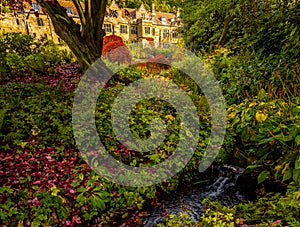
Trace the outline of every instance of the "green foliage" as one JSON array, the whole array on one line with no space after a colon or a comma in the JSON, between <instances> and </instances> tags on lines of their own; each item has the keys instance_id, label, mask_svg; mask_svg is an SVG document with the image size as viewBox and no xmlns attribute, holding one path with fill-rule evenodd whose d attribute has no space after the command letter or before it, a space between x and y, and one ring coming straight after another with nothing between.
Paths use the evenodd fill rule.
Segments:
<instances>
[{"instance_id":1,"label":"green foliage","mask_svg":"<svg viewBox=\"0 0 300 227\"><path fill-rule=\"evenodd\" d=\"M151 4L154 3L155 5L155 9L158 10L166 12L171 12L176 10L176 7L180 6L183 2L182 0L156 0L152 1L148 0L126 0L128 1L121 0L117 0L115 1L119 6L123 7L134 8L139 8L143 3L147 10L150 10L151 8ZM108 1L108 4L112 3L110 2L112 1Z\"/></svg>"},{"instance_id":2,"label":"green foliage","mask_svg":"<svg viewBox=\"0 0 300 227\"><path fill-rule=\"evenodd\" d=\"M278 100L266 101L267 97L263 89L258 95L256 101L245 101L238 105L232 105L228 110L228 115L230 127L230 131L240 143L236 150L237 154L241 155L247 159L247 164L252 166L250 169L258 168L261 172L258 179L259 183L263 182L270 174L276 179L280 179L284 181L289 180L293 178L300 185L298 160L300 155L299 150L299 145L298 140L300 132L300 126L299 121L300 111L299 100L295 103L288 103L279 99Z\"/></svg>"},{"instance_id":3,"label":"green foliage","mask_svg":"<svg viewBox=\"0 0 300 227\"><path fill-rule=\"evenodd\" d=\"M221 52L206 60L220 81L228 105L241 103L243 100L248 99L252 100L262 89L266 92L267 100L278 99L283 99L287 101L293 101L294 97L298 97L300 89L299 86L299 77L297 76L300 65L298 60L294 58L292 54L283 53L276 55L265 56L261 54L252 55L248 53L244 55L234 55L228 50Z\"/></svg>"},{"instance_id":4,"label":"green foliage","mask_svg":"<svg viewBox=\"0 0 300 227\"><path fill-rule=\"evenodd\" d=\"M52 67L61 62L71 62L74 58L71 52L61 48L56 45L50 41L45 43L43 40L34 40L31 36L17 33L0 33L0 70L1 76L8 73L18 73L20 74L28 69L29 69L33 72L40 73L44 73Z\"/></svg>"},{"instance_id":5,"label":"green foliage","mask_svg":"<svg viewBox=\"0 0 300 227\"><path fill-rule=\"evenodd\" d=\"M200 122L200 138L199 143L193 157L181 173L179 178L188 180L192 179L193 174L198 174L193 170L196 170L205 151L206 146L208 142L210 127L210 113L207 101L201 94L194 82L184 74L180 74L177 70L171 70L167 72L161 72L159 76L146 70L148 69L133 68L128 68L118 72L120 81L124 83L118 83L110 84L110 88L103 90L98 98L98 102L96 110L96 122L97 128L100 138L107 150L111 151L112 155L121 162L134 166L147 166L159 163L171 156L174 152L178 143L179 139L180 123L178 115L172 106L163 100L155 99L147 99L140 102L134 107L129 117L129 125L132 132L137 138L146 139L150 136L149 124L153 118L161 118L166 124L168 133L163 143L153 151L150 152L145 155L139 152L130 152L124 148L119 148L119 143L113 131L110 118L106 118L111 114L112 105L113 107L115 99L125 86L132 81L145 77L148 78L159 78L166 81L171 80L173 81L186 91L194 102L198 112L199 116L202 120ZM165 185L169 186L162 188L170 190L178 184L178 179L172 178ZM131 75L130 79L127 75Z\"/></svg>"},{"instance_id":6,"label":"green foliage","mask_svg":"<svg viewBox=\"0 0 300 227\"><path fill-rule=\"evenodd\" d=\"M235 51L246 50L250 49L256 52L261 52L265 54L272 54L281 52L283 50L292 50L294 45L299 46L299 34L300 30L299 23L299 2L291 0L285 1L276 1L274 0L265 2L260 0L250 1L240 0L233 2L221 0L203 1L196 2L188 0L183 5L184 35L187 46L191 49L197 52L206 53L211 51L220 46L229 47ZM299 58L299 49L293 51Z\"/></svg>"},{"instance_id":7,"label":"green foliage","mask_svg":"<svg viewBox=\"0 0 300 227\"><path fill-rule=\"evenodd\" d=\"M1 193L6 193L5 200L1 201L1 223L14 224L29 222L33 225L57 225L56 218L58 218L58 223L65 223L73 213L79 211L71 221L75 223L77 219L84 223L92 223L99 218L104 223L117 223L125 219L137 219L134 215L137 211L143 209L146 204L151 204L156 197L157 188L167 191L175 190L181 180L191 180L198 166L208 141L209 131L210 114L206 99L200 95L198 90L194 90L195 84L183 74L179 74L175 71L162 72L159 76L150 73L145 69L140 69L133 66L119 72L118 76L110 81L105 89L101 93L96 111L96 124L101 138L106 147L116 159L133 166L146 166L161 162L172 154L177 145L180 122L174 109L167 103L160 100L151 99L142 101L133 109L130 117L132 130L139 138L146 138L149 134L148 126L151 119L158 116L166 122L171 132L167 138L167 142L153 152L144 155L135 153L127 154L119 153L114 149L118 144L113 134L109 116L114 99L125 86L131 82L144 77L160 77L166 81L172 79L189 94L199 108L199 112L202 118L199 145L193 157L185 168L179 175L167 180L156 187L138 188L132 188L116 185L101 178L92 170L81 172L84 160L80 159L73 163L74 169L70 168L65 175L71 185L67 189L61 186L46 184L45 191L37 192L40 186L32 184L32 177L18 177L22 189L16 188L15 184L10 188L4 186ZM70 150L76 154L71 121L71 111L73 99L73 93L69 91L61 92L60 83L53 87L45 84L43 80L32 83L20 83L10 82L1 86L4 95L0 98L0 105L3 109L1 116L0 148L5 151L5 157L13 151L26 159L32 157L44 157L44 153L49 149L54 149L56 154L53 158L61 165L70 161L71 157L66 152ZM18 201L23 204L32 199L32 195L38 198L39 206L19 206ZM44 161L38 160L38 168L43 168ZM52 161L52 153L48 160ZM62 168L56 165L52 168Z\"/></svg>"},{"instance_id":8,"label":"green foliage","mask_svg":"<svg viewBox=\"0 0 300 227\"><path fill-rule=\"evenodd\" d=\"M56 220L52 217L56 215L59 220L61 221L65 220L68 216L69 209L68 208L65 204L65 200L61 199L63 198L55 195L49 195L48 191L43 190L42 192L37 192L36 191L35 196L41 200L41 205L38 207L33 207L32 210L34 214L33 220L31 224L33 226L49 225L54 225Z\"/></svg>"},{"instance_id":9,"label":"green foliage","mask_svg":"<svg viewBox=\"0 0 300 227\"><path fill-rule=\"evenodd\" d=\"M45 45L43 45L37 49L36 48L36 53L26 56L23 64L32 70L32 71L37 72L44 73L50 70L51 68L59 63L67 63L72 62L74 58L73 54L65 49L60 49L58 46L51 42L49 42Z\"/></svg>"},{"instance_id":10,"label":"green foliage","mask_svg":"<svg viewBox=\"0 0 300 227\"><path fill-rule=\"evenodd\" d=\"M290 185L285 197L279 194L271 195L273 194L268 194L254 202L244 203L239 204L232 207L225 207L221 205L217 202L211 202L207 204L206 214L203 218L200 223L208 219L212 221L214 216L216 221L220 221L223 219L220 217L227 217L227 222L229 219L231 224L227 223L228 224L223 226L237 226L244 224L251 226L263 227L264 226L297 226L300 224L299 209L299 188L292 185ZM221 226L223 225L217 225L215 221L215 225L211 226Z\"/></svg>"},{"instance_id":11,"label":"green foliage","mask_svg":"<svg viewBox=\"0 0 300 227\"><path fill-rule=\"evenodd\" d=\"M248 203L240 204L234 207L236 210L236 217L240 220L249 225L258 226L296 226L300 225L299 208L299 186L297 187L290 185L285 197L279 194L271 195L273 194L268 194L261 198L255 203L252 202Z\"/></svg>"},{"instance_id":12,"label":"green foliage","mask_svg":"<svg viewBox=\"0 0 300 227\"><path fill-rule=\"evenodd\" d=\"M72 128L70 119L71 113L71 108L70 110L72 94L65 94L65 97L61 96L59 91L48 86L40 84L21 84L11 83L6 86L2 86L3 95L0 101L0 105L7 108L2 125L2 129L0 133L1 141L17 145L24 141L30 137L37 137L42 139L39 142L39 147L44 147L56 143L56 141L63 141L64 146L59 149L63 149L66 147L70 148L75 145L72 136Z\"/></svg>"},{"instance_id":13,"label":"green foliage","mask_svg":"<svg viewBox=\"0 0 300 227\"><path fill-rule=\"evenodd\" d=\"M19 67L23 67L24 65L22 63L22 58L31 54L34 53L34 49L37 48L38 44L34 42L34 41L32 37L28 35L24 35L17 33L1 33L0 36L0 73L6 72L9 68L19 66ZM15 58L15 63L14 61Z\"/></svg>"},{"instance_id":14,"label":"green foliage","mask_svg":"<svg viewBox=\"0 0 300 227\"><path fill-rule=\"evenodd\" d=\"M187 227L192 225L193 223L192 219L191 219L187 213L180 213L178 216L174 214L170 214L169 217L166 218L165 223L160 223L156 225L159 227L183 227L181 226Z\"/></svg>"},{"instance_id":15,"label":"green foliage","mask_svg":"<svg viewBox=\"0 0 300 227\"><path fill-rule=\"evenodd\" d=\"M218 202L210 202L205 199L203 201L205 212L199 223L200 225L198 226L211 226L211 227L215 226L220 227L234 227L235 225L235 209L229 207L223 206Z\"/></svg>"},{"instance_id":16,"label":"green foliage","mask_svg":"<svg viewBox=\"0 0 300 227\"><path fill-rule=\"evenodd\" d=\"M203 200L203 205L204 213L201 219L197 222L192 222L188 214L182 213L178 215L171 214L168 218L167 216L165 223L157 225L162 227L167 226L191 226L198 227L202 226L209 227L248 226L258 227L281 226L300 226L299 206L300 196L299 186L292 184L287 187L288 189L286 195L276 194L267 194L260 198L254 202L241 203L230 207L221 205L221 203L217 201L210 201L208 198Z\"/></svg>"}]
</instances>

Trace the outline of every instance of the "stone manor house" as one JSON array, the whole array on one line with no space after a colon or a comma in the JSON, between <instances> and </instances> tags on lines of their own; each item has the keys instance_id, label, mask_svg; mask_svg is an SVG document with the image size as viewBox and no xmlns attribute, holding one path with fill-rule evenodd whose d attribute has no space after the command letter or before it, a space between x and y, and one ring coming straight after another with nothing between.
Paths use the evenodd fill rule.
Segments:
<instances>
[{"instance_id":1,"label":"stone manor house","mask_svg":"<svg viewBox=\"0 0 300 227\"><path fill-rule=\"evenodd\" d=\"M153 41L157 44L163 47L168 46L169 43L176 44L179 37L178 30L182 25L179 8L176 13L168 13L157 11L155 10L155 6L153 3L149 12L143 4L137 9L125 8L121 8L113 1L107 8L103 27L106 31L106 35L113 35L121 36L125 42L144 42ZM33 2L31 5L27 4L23 12L18 12L17 16L13 16L13 14L0 12L0 32L17 32L31 35L36 38L43 38L47 40L51 40L57 43L62 42L55 32L49 16L43 12L38 4ZM67 1L59 0L59 2L66 10L67 14L80 24L79 17L75 7L71 1Z\"/></svg>"}]
</instances>

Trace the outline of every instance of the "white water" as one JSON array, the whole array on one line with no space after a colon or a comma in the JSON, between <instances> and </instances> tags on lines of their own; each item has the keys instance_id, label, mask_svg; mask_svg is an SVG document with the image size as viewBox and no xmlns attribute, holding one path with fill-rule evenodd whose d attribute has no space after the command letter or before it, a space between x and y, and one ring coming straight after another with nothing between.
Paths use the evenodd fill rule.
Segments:
<instances>
[{"instance_id":1,"label":"white water","mask_svg":"<svg viewBox=\"0 0 300 227\"><path fill-rule=\"evenodd\" d=\"M230 166L224 166L217 170L218 176L214 178L210 183L204 185L199 184L178 190L171 194L166 197L164 201L161 201L163 205L162 208L156 209L152 212L150 216L144 221L144 226L148 227L152 226L156 226L156 224L163 221L164 217L164 213L174 214L178 214L181 212L188 213L191 218L195 221L199 220L204 211L202 207L202 203L203 199L208 197L212 200L219 200L222 204L227 205L231 205L236 204L244 200L248 200L246 198L236 185L237 180L239 176L243 173L243 169Z\"/></svg>"}]
</instances>

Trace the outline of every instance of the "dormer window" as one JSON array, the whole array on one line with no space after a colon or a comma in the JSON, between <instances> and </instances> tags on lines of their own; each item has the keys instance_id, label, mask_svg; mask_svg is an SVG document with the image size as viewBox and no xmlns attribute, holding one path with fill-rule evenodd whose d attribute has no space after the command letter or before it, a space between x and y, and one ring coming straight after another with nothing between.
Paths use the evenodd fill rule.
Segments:
<instances>
[{"instance_id":1,"label":"dormer window","mask_svg":"<svg viewBox=\"0 0 300 227\"><path fill-rule=\"evenodd\" d=\"M112 10L110 9L107 15L108 16L118 18L118 12L116 10Z\"/></svg>"},{"instance_id":2,"label":"dormer window","mask_svg":"<svg viewBox=\"0 0 300 227\"><path fill-rule=\"evenodd\" d=\"M40 6L36 3L32 3L32 10L33 8L36 12L40 12Z\"/></svg>"},{"instance_id":3,"label":"dormer window","mask_svg":"<svg viewBox=\"0 0 300 227\"><path fill-rule=\"evenodd\" d=\"M150 20L154 23L155 21L155 16L153 15L151 15L149 19Z\"/></svg>"},{"instance_id":4,"label":"dormer window","mask_svg":"<svg viewBox=\"0 0 300 227\"><path fill-rule=\"evenodd\" d=\"M160 19L162 23L162 24L166 24L167 22L166 23L166 18L165 17L161 17Z\"/></svg>"},{"instance_id":5,"label":"dormer window","mask_svg":"<svg viewBox=\"0 0 300 227\"><path fill-rule=\"evenodd\" d=\"M67 14L72 14L73 16L73 11L72 7L68 6L67 8L66 6L66 10Z\"/></svg>"},{"instance_id":6,"label":"dormer window","mask_svg":"<svg viewBox=\"0 0 300 227\"><path fill-rule=\"evenodd\" d=\"M170 22L173 23L175 22L175 18L170 18Z\"/></svg>"},{"instance_id":7,"label":"dormer window","mask_svg":"<svg viewBox=\"0 0 300 227\"><path fill-rule=\"evenodd\" d=\"M144 13L141 14L142 19L145 19L146 17Z\"/></svg>"}]
</instances>

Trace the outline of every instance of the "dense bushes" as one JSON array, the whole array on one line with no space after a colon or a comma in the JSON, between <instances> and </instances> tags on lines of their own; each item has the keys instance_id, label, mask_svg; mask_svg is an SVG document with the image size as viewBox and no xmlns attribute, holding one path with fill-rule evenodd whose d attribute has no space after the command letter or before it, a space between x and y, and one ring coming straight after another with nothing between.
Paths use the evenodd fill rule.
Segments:
<instances>
[{"instance_id":1,"label":"dense bushes","mask_svg":"<svg viewBox=\"0 0 300 227\"><path fill-rule=\"evenodd\" d=\"M260 52L266 55L279 53L283 50L289 50L295 48L292 52L294 56L299 58L299 35L300 29L299 24L299 2L290 0L286 1L276 1L272 0L267 2L263 2L259 0L255 0L250 2L239 0L234 3L230 2L216 0L195 2L189 0L184 2L182 16L185 23L184 37L186 43L189 48L202 54L212 51L221 47L229 48L235 52L246 51L248 50L256 52Z\"/></svg>"},{"instance_id":2,"label":"dense bushes","mask_svg":"<svg viewBox=\"0 0 300 227\"><path fill-rule=\"evenodd\" d=\"M60 84L50 83L51 87L42 81L35 81L35 83L21 83L11 81L1 86L4 96L1 97L0 104L4 109L1 113L1 131L0 135L1 159L0 170L1 174L0 201L0 217L1 223L8 225L17 225L21 223L25 226L54 225L75 226L80 224L87 226L98 225L102 222L116 223L126 219L129 225L133 225L141 219L138 212L146 202L150 204L155 195L155 188L141 188L135 189L118 186L99 177L82 160L75 149L75 142L72 135L71 114L73 95L73 89L71 88L62 92ZM72 73L73 79L66 77L66 79L77 80L76 74ZM65 66L59 66L58 71ZM65 68L67 72L71 68Z\"/></svg>"},{"instance_id":3,"label":"dense bushes","mask_svg":"<svg viewBox=\"0 0 300 227\"><path fill-rule=\"evenodd\" d=\"M207 203L205 216L194 226L299 226L299 209L300 161L300 101L299 76L300 72L299 39L299 2L291 1L280 2L276 1L260 2L262 1L238 1L234 4L224 1L203 1L196 3L192 1L186 1L183 7L183 17L185 24L184 35L187 47L199 53L215 74L221 85L228 107L228 123L226 136L217 160L221 163L229 163L246 167L247 172L255 176L261 188L257 201L249 203L243 203L233 207L225 207L215 203ZM288 190L286 194L269 195L264 193L264 186L267 187L270 182L277 185L288 186ZM183 214L179 216L170 216L165 225L181 226L184 222L187 227L191 221L188 216Z\"/></svg>"},{"instance_id":4,"label":"dense bushes","mask_svg":"<svg viewBox=\"0 0 300 227\"><path fill-rule=\"evenodd\" d=\"M238 105L233 105L228 109L229 125L229 133L237 139L236 146L233 150L240 160L246 158L245 162L248 166L248 170L259 171L258 183L262 182L268 177L272 177L277 180L288 181L293 180L300 185L300 164L299 160L300 154L300 104L299 98L296 103L288 103L282 100L271 100L267 101L265 96L264 89L259 94L257 101L245 101Z\"/></svg>"},{"instance_id":5,"label":"dense bushes","mask_svg":"<svg viewBox=\"0 0 300 227\"><path fill-rule=\"evenodd\" d=\"M6 77L10 74L33 73L45 73L58 63L69 63L73 61L73 55L68 51L59 47L51 42L45 42L41 40L34 40L31 36L17 33L5 33L0 35L0 69L1 77Z\"/></svg>"},{"instance_id":6,"label":"dense bushes","mask_svg":"<svg viewBox=\"0 0 300 227\"><path fill-rule=\"evenodd\" d=\"M191 180L205 149L208 135L209 121L201 122L201 141L192 159L181 173L155 187L139 188L130 188L111 183L96 175L77 153L73 137L71 119L71 112L74 89L81 75L77 73L78 66L61 64L53 68L52 72L38 78L16 76L5 82L1 81L3 93L0 103L4 108L1 112L0 123L1 127L0 138L1 160L5 160L0 163L1 182L0 193L0 222L9 225L16 225L20 223L25 226L35 225L96 226L103 222L118 226L125 222L129 226L135 226L142 223L142 216L148 214L140 211L146 206L154 205L160 190L172 190L176 188L180 180ZM161 116L166 122L170 132L167 139L169 144L164 144L156 150L145 155L130 151L119 144L114 135L111 127L110 118L106 117L110 112L115 97L125 85L144 76L157 78L157 74L147 74L147 70L131 67L119 73L119 80L111 80L108 87L101 92L97 106L96 119L99 135L105 145L116 159L133 166L153 165L160 162L168 157L173 153L178 138L179 120L177 115L168 103L157 100L146 100L138 104L130 117L134 133L145 139L149 134L147 122L153 117ZM209 119L209 111L201 117ZM194 99L200 99L195 92ZM191 91L188 87L182 88Z\"/></svg>"}]
</instances>

